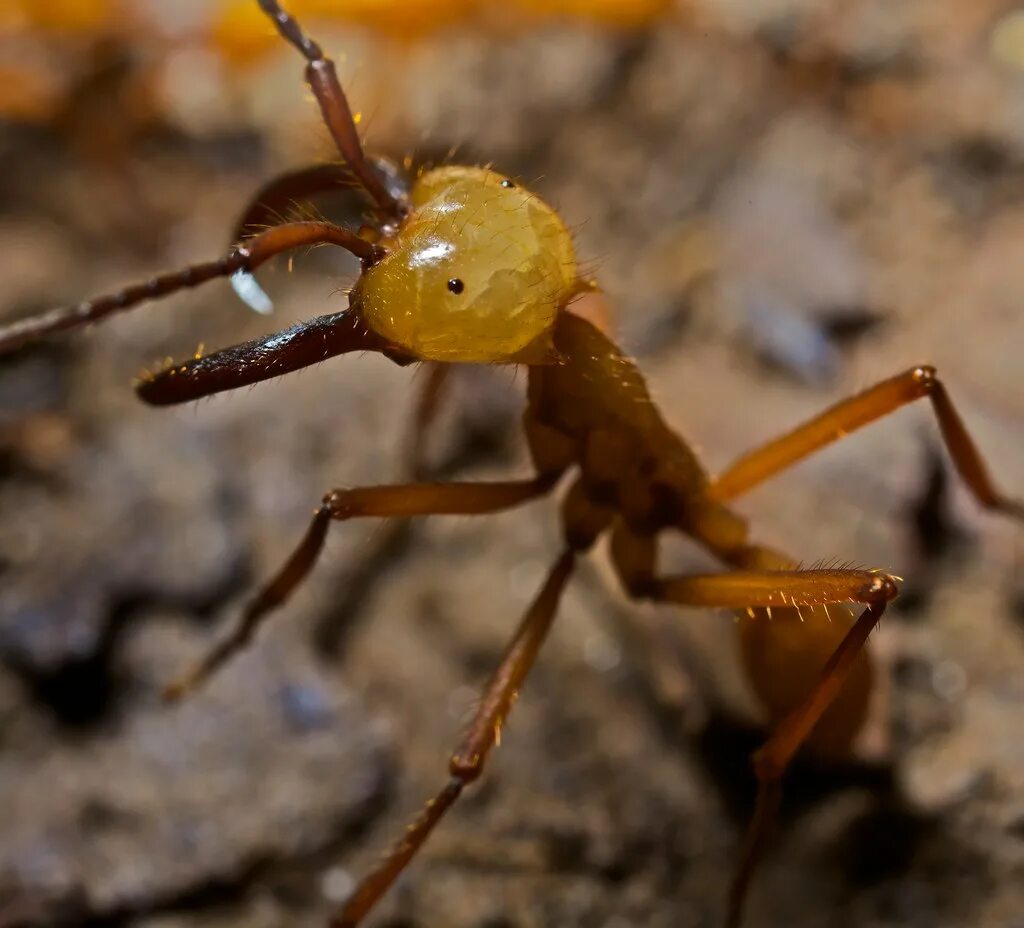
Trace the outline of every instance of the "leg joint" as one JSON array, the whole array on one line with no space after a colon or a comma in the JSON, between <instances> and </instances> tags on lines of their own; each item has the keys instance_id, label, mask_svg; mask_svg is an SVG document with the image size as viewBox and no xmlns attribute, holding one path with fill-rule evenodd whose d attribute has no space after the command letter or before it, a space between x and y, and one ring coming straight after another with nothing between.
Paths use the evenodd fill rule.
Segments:
<instances>
[{"instance_id":1,"label":"leg joint","mask_svg":"<svg viewBox=\"0 0 1024 928\"><path fill-rule=\"evenodd\" d=\"M460 752L451 756L449 764L449 771L452 777L463 785L468 785L479 778L483 770L485 755L479 752L468 754Z\"/></svg>"},{"instance_id":2,"label":"leg joint","mask_svg":"<svg viewBox=\"0 0 1024 928\"><path fill-rule=\"evenodd\" d=\"M352 503L352 495L350 490L344 489L334 489L325 494L322 500L322 509L327 511L332 519L343 520L350 518L355 514L355 509Z\"/></svg>"},{"instance_id":3,"label":"leg joint","mask_svg":"<svg viewBox=\"0 0 1024 928\"><path fill-rule=\"evenodd\" d=\"M873 577L861 592L862 601L874 605L880 605L888 603L897 597L899 590L896 578L886 574L880 574Z\"/></svg>"},{"instance_id":4,"label":"leg joint","mask_svg":"<svg viewBox=\"0 0 1024 928\"><path fill-rule=\"evenodd\" d=\"M939 385L939 380L936 368L931 365L921 365L913 369L911 376L915 384L917 384L925 394L930 394Z\"/></svg>"}]
</instances>

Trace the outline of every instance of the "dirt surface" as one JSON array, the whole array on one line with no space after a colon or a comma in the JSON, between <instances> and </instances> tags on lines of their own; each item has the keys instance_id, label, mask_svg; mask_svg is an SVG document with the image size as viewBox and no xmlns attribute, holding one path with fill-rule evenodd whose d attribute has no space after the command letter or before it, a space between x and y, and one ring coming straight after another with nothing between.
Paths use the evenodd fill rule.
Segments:
<instances>
[{"instance_id":1,"label":"dirt surface","mask_svg":"<svg viewBox=\"0 0 1024 928\"><path fill-rule=\"evenodd\" d=\"M256 388L172 411L142 407L129 384L141 366L242 340L340 306L353 268L322 250L261 274L276 304L271 320L250 313L221 282L0 363L0 925L188 927L317 925L444 777L446 758L489 670L558 547L556 508L546 501L491 519L435 519L397 533L363 521L336 527L312 579L243 656L182 708L160 706L159 689L223 632L251 588L287 555L325 489L397 478L410 401L425 372L352 356ZM407 49L361 33L325 36L366 119L370 146L391 154L492 162L536 187L575 227L580 252L608 293L623 343L637 356L668 419L699 446L713 469L841 396L920 361L936 363L1003 486L1024 495L1024 80L997 3L762 3L706 3L629 35L571 22L501 37L456 29ZM832 448L741 501L758 537L809 561L839 557L906 576L905 595L872 643L886 670L875 728L843 769L799 769L752 898L748 926L1024 927L1024 548L1020 529L980 514L946 466L927 408L905 410ZM371 921L377 926L715 926L752 793L745 754L758 743L757 714L734 661L732 617L629 605L608 579L600 550L578 576L484 781L468 793ZM103 131L120 113L110 100L82 98L90 118L49 129L0 128L0 314L13 318L221 252L233 220L263 178L328 152L293 56L283 55L193 133L177 116L126 139ZM516 424L524 377L496 369L461 371L430 452L439 472L477 479L525 472ZM707 563L683 544L666 559L675 568Z\"/></svg>"}]
</instances>

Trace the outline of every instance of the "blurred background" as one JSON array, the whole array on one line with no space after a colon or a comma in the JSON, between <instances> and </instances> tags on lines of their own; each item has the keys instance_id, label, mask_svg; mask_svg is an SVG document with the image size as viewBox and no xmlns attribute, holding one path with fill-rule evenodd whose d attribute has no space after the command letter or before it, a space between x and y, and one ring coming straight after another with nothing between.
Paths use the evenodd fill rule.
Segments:
<instances>
[{"instance_id":1,"label":"blurred background","mask_svg":"<svg viewBox=\"0 0 1024 928\"><path fill-rule=\"evenodd\" d=\"M426 372L353 356L189 407L154 411L135 400L130 382L142 368L243 340L340 307L355 268L326 249L260 271L276 307L271 319L251 313L222 281L0 361L0 926L160 927L317 925L445 776L447 753L559 541L551 502L488 519L437 519L397 529L365 521L335 527L313 577L247 652L180 709L162 708L158 691L221 634L250 590L288 554L325 489L398 479L412 400ZM419 162L489 162L533 187L560 210L605 292L615 331L644 369L667 418L700 448L712 470L846 394L921 361L936 363L1003 486L1024 494L1024 8L993 0L548 0L295 0L289 5L336 59L370 150ZM904 409L742 499L758 538L808 561L838 557L906 576L905 593L872 643L882 668L876 717L847 765L799 769L750 903L749 926L1024 926L1024 547L1020 530L979 513L950 473L928 408ZM370 922L386 927L716 926L752 790L745 756L760 741L759 714L735 663L733 616L630 605L608 578L601 551L578 577L485 779L464 798ZM248 198L277 171L333 158L294 52L284 47L249 0L0 0L0 318L12 319L223 253ZM434 474L470 479L526 472L518 426L524 378L504 369L459 370L429 449ZM359 206L344 195L319 205L328 216L353 222ZM667 566L706 567L699 553L679 544Z\"/></svg>"}]
</instances>

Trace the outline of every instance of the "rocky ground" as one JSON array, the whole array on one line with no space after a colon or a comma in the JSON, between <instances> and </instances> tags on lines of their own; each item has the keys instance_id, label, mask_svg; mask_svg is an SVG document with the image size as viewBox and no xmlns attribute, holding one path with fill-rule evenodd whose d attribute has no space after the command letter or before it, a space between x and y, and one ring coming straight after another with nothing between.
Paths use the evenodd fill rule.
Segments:
<instances>
[{"instance_id":1,"label":"rocky ground","mask_svg":"<svg viewBox=\"0 0 1024 928\"><path fill-rule=\"evenodd\" d=\"M141 366L241 340L337 307L353 269L323 250L261 275L277 306L272 320L253 315L220 283L3 361L0 380L0 925L186 927L320 925L357 876L444 778L446 759L484 679L557 548L556 510L549 501L491 519L436 519L396 532L367 521L336 527L313 578L249 650L182 708L162 707L159 689L222 633L252 587L288 553L325 488L397 478L410 401L425 372L352 356L237 394L162 412L138 404L129 385ZM500 36L459 28L404 49L363 34L329 35L377 150L493 163L531 184L565 215L668 419L699 446L712 468L849 392L920 361L936 363L1003 485L1024 495L1024 72L1001 4L742 2L703 2L628 35L572 22ZM887 671L875 731L844 769L801 768L751 901L749 926L1024 926L1024 535L978 512L949 471L927 408L913 408L850 438L741 501L760 538L810 561L838 556L906 576L905 595L872 644ZM578 577L485 779L467 795L373 918L374 926L716 926L751 790L745 755L758 742L757 713L735 665L732 617L630 605L613 587L599 552ZM172 124L119 133L125 113L102 85L83 95L75 118L49 130L7 126L0 133L0 313L12 318L220 252L234 217L264 177L327 152L293 56L284 56L223 105L219 131L186 132ZM460 371L431 452L438 471L474 479L525 472L516 424L524 377L494 369ZM670 557L677 567L704 563L682 544Z\"/></svg>"}]
</instances>

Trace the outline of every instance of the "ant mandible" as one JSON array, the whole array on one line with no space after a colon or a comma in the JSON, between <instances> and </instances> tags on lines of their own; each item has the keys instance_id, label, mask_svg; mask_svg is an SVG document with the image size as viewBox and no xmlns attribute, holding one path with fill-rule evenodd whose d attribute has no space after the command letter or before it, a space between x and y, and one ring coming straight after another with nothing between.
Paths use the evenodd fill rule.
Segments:
<instances>
[{"instance_id":1,"label":"ant mandible","mask_svg":"<svg viewBox=\"0 0 1024 928\"><path fill-rule=\"evenodd\" d=\"M392 884L466 786L477 779L547 634L577 557L607 534L613 566L627 592L638 600L747 611L740 632L745 672L772 719L771 735L752 759L759 786L755 809L730 889L726 925L737 927L761 844L780 802L780 780L797 751L806 744L832 750L847 748L866 717L871 671L863 645L897 592L896 578L883 572L852 569L800 569L797 560L753 542L745 520L727 505L735 498L830 443L918 398L929 398L953 463L983 507L1024 520L1024 505L999 493L934 367L916 366L841 402L785 435L752 451L714 478L654 407L640 372L605 333L566 308L574 297L594 287L578 271L571 235L554 209L507 177L486 168L443 166L407 179L387 161L366 157L333 63L276 0L256 0L283 36L305 56L307 80L345 163L291 173L263 188L239 227L236 246L221 260L194 265L109 295L0 327L0 353L225 275L238 281L277 254L318 243L340 246L361 259L362 270L345 310L148 375L136 386L140 398L154 406L182 403L272 378L353 350L379 352L401 365L419 361L525 365L530 375L523 426L536 474L528 479L496 482L417 483L332 490L325 495L304 537L279 572L255 595L233 632L166 693L172 700L185 695L246 644L269 613L283 604L316 563L332 519L496 513L552 492L569 470L577 471L561 505L564 546L485 689L474 719L450 760L448 780L374 870L364 878L331 925L357 926ZM356 232L325 221L288 222L257 231L279 204L339 187L357 186L371 201L370 221ZM672 528L693 538L724 564L725 572L665 577L656 569L659 534ZM847 630L823 620L829 604L858 603L867 607Z\"/></svg>"}]
</instances>

